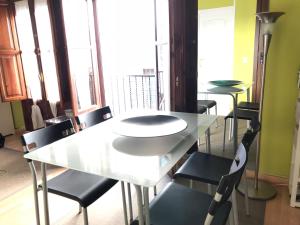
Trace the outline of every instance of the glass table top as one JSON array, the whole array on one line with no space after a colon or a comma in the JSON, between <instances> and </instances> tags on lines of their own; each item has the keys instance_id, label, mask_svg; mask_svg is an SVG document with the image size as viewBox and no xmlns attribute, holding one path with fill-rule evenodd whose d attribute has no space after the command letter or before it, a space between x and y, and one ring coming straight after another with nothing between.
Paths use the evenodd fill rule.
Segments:
<instances>
[{"instance_id":1,"label":"glass table top","mask_svg":"<svg viewBox=\"0 0 300 225\"><path fill-rule=\"evenodd\" d=\"M187 127L180 132L170 135L155 137L128 137L116 134L113 130L113 124L120 119L116 117L91 127L46 146L26 154L24 157L32 160L63 167L103 176L147 187L155 186L160 180L176 163L197 140L199 135L202 135L212 124L216 120L216 116L187 113L169 112L156 111L154 114L175 116L183 120L187 123Z\"/></svg>"},{"instance_id":2,"label":"glass table top","mask_svg":"<svg viewBox=\"0 0 300 225\"><path fill-rule=\"evenodd\" d=\"M243 93L252 86L251 85L251 84L246 83L242 83L237 85L231 86L217 86L210 83L204 83L198 86L198 93L204 93L223 94L238 94Z\"/></svg>"}]
</instances>

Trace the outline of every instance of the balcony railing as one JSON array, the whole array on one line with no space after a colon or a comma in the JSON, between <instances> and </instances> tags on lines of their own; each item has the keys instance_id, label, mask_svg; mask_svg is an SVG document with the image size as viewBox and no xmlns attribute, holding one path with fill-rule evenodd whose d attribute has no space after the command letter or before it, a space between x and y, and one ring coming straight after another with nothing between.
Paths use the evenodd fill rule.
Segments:
<instances>
[{"instance_id":1,"label":"balcony railing","mask_svg":"<svg viewBox=\"0 0 300 225\"><path fill-rule=\"evenodd\" d=\"M106 90L106 97L107 105L110 105L113 112L117 114L131 110L140 109L157 109L163 107L163 97L162 88L159 88L159 93L157 90L157 82L156 75L151 74L149 75L128 75L120 77L111 78L109 86L105 88ZM162 71L159 74L159 84L161 84L162 78ZM159 98L157 97L159 94Z\"/></svg>"}]
</instances>

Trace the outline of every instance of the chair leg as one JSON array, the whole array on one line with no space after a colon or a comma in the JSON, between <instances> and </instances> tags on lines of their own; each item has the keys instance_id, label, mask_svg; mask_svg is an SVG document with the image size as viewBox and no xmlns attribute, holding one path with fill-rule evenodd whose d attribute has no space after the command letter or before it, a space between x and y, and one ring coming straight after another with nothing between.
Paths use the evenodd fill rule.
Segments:
<instances>
[{"instance_id":1,"label":"chair leg","mask_svg":"<svg viewBox=\"0 0 300 225\"><path fill-rule=\"evenodd\" d=\"M82 212L82 207L79 203L79 212L77 213L81 214Z\"/></svg>"},{"instance_id":2,"label":"chair leg","mask_svg":"<svg viewBox=\"0 0 300 225\"><path fill-rule=\"evenodd\" d=\"M229 127L228 140L231 141L232 140L233 132L233 119L230 119L229 122Z\"/></svg>"},{"instance_id":3,"label":"chair leg","mask_svg":"<svg viewBox=\"0 0 300 225\"><path fill-rule=\"evenodd\" d=\"M38 193L37 182L33 182L36 184L33 185L34 193L34 198L35 208L36 220L36 224L39 225L40 225L40 219L39 208L38 197Z\"/></svg>"},{"instance_id":4,"label":"chair leg","mask_svg":"<svg viewBox=\"0 0 300 225\"><path fill-rule=\"evenodd\" d=\"M239 225L238 214L237 206L236 191L234 187L232 194L231 199L232 197L232 209L233 213L234 225Z\"/></svg>"},{"instance_id":5,"label":"chair leg","mask_svg":"<svg viewBox=\"0 0 300 225\"><path fill-rule=\"evenodd\" d=\"M87 208L83 207L83 213L84 221L84 225L88 225L88 217Z\"/></svg>"},{"instance_id":6,"label":"chair leg","mask_svg":"<svg viewBox=\"0 0 300 225\"><path fill-rule=\"evenodd\" d=\"M191 180L189 181L190 185L191 190L193 187L193 180Z\"/></svg>"},{"instance_id":7,"label":"chair leg","mask_svg":"<svg viewBox=\"0 0 300 225\"><path fill-rule=\"evenodd\" d=\"M38 186L37 181L36 170L34 165L31 161L31 163L29 163L30 170L32 175L33 186L34 196L35 214L36 218L36 224L39 225L40 225L40 217L39 208L38 191Z\"/></svg>"},{"instance_id":8,"label":"chair leg","mask_svg":"<svg viewBox=\"0 0 300 225\"><path fill-rule=\"evenodd\" d=\"M215 105L215 114L217 117L217 105ZM219 126L218 121L218 117L216 120L216 128Z\"/></svg>"},{"instance_id":9,"label":"chair leg","mask_svg":"<svg viewBox=\"0 0 300 225\"><path fill-rule=\"evenodd\" d=\"M154 193L154 196L157 196L157 187L155 185L153 189Z\"/></svg>"},{"instance_id":10,"label":"chair leg","mask_svg":"<svg viewBox=\"0 0 300 225\"><path fill-rule=\"evenodd\" d=\"M250 214L249 209L249 205L248 190L248 183L246 175L246 169L245 169L243 174L245 185L245 205L246 215L249 216Z\"/></svg>"},{"instance_id":11,"label":"chair leg","mask_svg":"<svg viewBox=\"0 0 300 225\"><path fill-rule=\"evenodd\" d=\"M224 128L223 141L223 153L225 150L225 141L226 137L225 139L226 133L226 124L227 120L225 119L224 119Z\"/></svg>"},{"instance_id":12,"label":"chair leg","mask_svg":"<svg viewBox=\"0 0 300 225\"><path fill-rule=\"evenodd\" d=\"M212 195L212 185L211 184L207 184L208 186L208 194L211 195Z\"/></svg>"}]
</instances>

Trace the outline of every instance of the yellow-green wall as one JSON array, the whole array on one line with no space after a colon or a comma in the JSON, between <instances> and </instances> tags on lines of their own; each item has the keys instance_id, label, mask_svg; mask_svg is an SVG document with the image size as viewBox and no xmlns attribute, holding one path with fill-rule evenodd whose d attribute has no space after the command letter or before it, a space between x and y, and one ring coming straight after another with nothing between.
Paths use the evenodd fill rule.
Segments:
<instances>
[{"instance_id":1,"label":"yellow-green wall","mask_svg":"<svg viewBox=\"0 0 300 225\"><path fill-rule=\"evenodd\" d=\"M234 38L234 44L233 77L234 79L241 80L247 83L252 83L253 75L253 65L255 33L255 26L256 20L255 16L256 10L256 4L257 0L246 0L248 1L240 0L235 0L235 15ZM243 96L238 99L242 100L246 98L246 94Z\"/></svg>"},{"instance_id":2,"label":"yellow-green wall","mask_svg":"<svg viewBox=\"0 0 300 225\"><path fill-rule=\"evenodd\" d=\"M209 9L214 8L225 7L234 5L234 0L198 0L198 9Z\"/></svg>"},{"instance_id":3,"label":"yellow-green wall","mask_svg":"<svg viewBox=\"0 0 300 225\"><path fill-rule=\"evenodd\" d=\"M300 1L290 0L270 0L270 11L283 11L287 14L278 19L273 35L269 51L266 76L262 131L260 168L262 173L287 177L289 173L293 135L295 124L295 104L298 91L296 86L297 80L297 72L300 67L300 28L299 24L300 8Z\"/></svg>"},{"instance_id":4,"label":"yellow-green wall","mask_svg":"<svg viewBox=\"0 0 300 225\"><path fill-rule=\"evenodd\" d=\"M266 174L285 177L288 177L290 167L291 153L295 123L295 106L298 90L296 86L297 80L297 72L300 68L300 27L298 24L300 12L300 1L290 0L270 0L270 11L283 11L287 13L277 21L270 47L267 64L267 71L265 85L265 90L261 146L260 172ZM251 82L253 74L253 61L255 22L256 0L235 0L235 7L234 56L234 79L238 79L247 82ZM198 9L205 9L223 7L233 5L233 1L220 1L198 0Z\"/></svg>"},{"instance_id":5,"label":"yellow-green wall","mask_svg":"<svg viewBox=\"0 0 300 225\"><path fill-rule=\"evenodd\" d=\"M16 102L11 102L12 113L13 115L14 125L15 129L25 129L25 125L24 121L23 114L22 106L20 101L14 101Z\"/></svg>"}]
</instances>

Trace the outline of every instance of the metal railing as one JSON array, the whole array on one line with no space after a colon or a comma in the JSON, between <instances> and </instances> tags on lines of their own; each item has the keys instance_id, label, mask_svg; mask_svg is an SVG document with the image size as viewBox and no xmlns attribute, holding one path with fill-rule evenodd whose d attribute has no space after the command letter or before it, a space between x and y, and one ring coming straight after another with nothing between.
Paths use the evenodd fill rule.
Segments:
<instances>
[{"instance_id":1,"label":"metal railing","mask_svg":"<svg viewBox=\"0 0 300 225\"><path fill-rule=\"evenodd\" d=\"M161 92L163 91L160 87L158 92L157 89L157 80L156 75L152 74L148 75L129 75L111 78L110 77L110 82L109 87L106 87L106 95L107 105L109 105L114 113L117 114L131 110L140 109L158 109L163 107L163 95ZM161 86L162 76L162 71L159 74L159 87Z\"/></svg>"}]
</instances>

